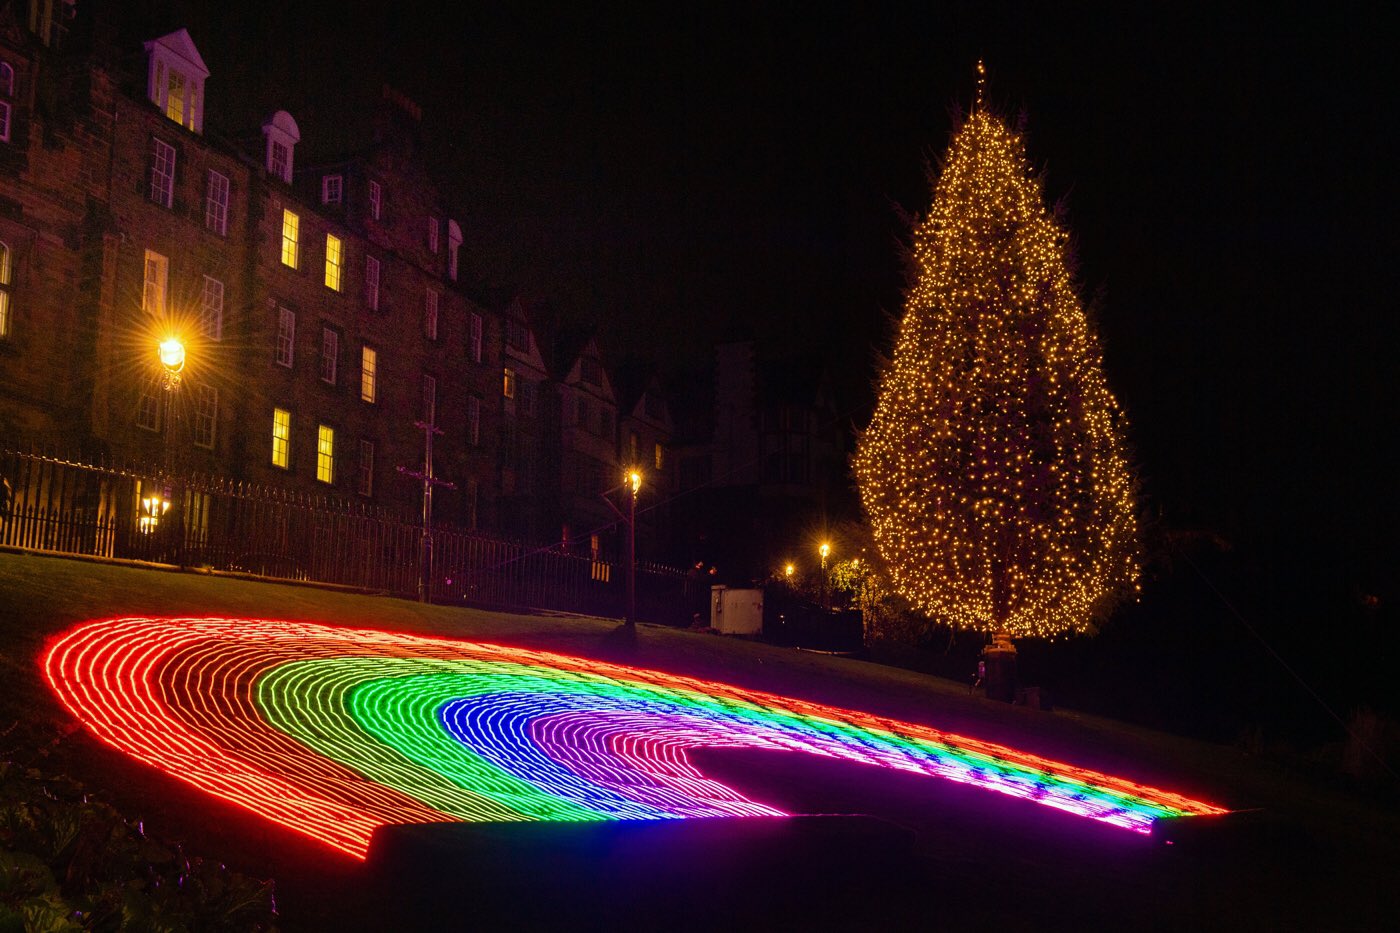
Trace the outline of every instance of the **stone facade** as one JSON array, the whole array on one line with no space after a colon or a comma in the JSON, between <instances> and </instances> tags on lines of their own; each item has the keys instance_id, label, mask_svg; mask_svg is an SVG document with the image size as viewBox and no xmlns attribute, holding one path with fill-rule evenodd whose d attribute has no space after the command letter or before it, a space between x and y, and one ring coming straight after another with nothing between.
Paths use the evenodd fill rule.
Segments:
<instances>
[{"instance_id":1,"label":"stone facade","mask_svg":"<svg viewBox=\"0 0 1400 933\"><path fill-rule=\"evenodd\" d=\"M277 155L290 161L272 165L271 144L233 145L196 131L213 100L186 90L181 113L155 102L155 65L132 74L92 55L61 55L7 18L0 26L0 78L9 73L7 139L0 141L0 292L5 312L0 337L0 428L9 444L39 444L76 456L122 460L355 498L412 511L420 500L421 486L395 469L423 470L426 421L435 425L434 473L454 486L437 492L438 517L458 525L492 528L500 523L501 311L474 301L458 278L460 236L418 158L415 107L387 93L372 137L362 150L325 165L300 165L293 143ZM183 344L186 362L173 389L156 348L171 335ZM184 30L147 43L147 50L182 53L203 67ZM284 247L288 217L296 218L295 246ZM331 199L323 185L329 175L338 179ZM36 100L62 101L62 107L36 107Z\"/></svg>"},{"instance_id":2,"label":"stone facade","mask_svg":"<svg viewBox=\"0 0 1400 933\"><path fill-rule=\"evenodd\" d=\"M534 323L530 301L487 292L465 273L461 228L449 215L419 151L421 113L411 101L386 88L363 147L332 157L305 157L310 147L293 115L279 111L247 139L228 139L204 130L217 122L221 76L210 72L184 29L114 53L100 41L61 51L44 43L0 9L0 352L0 446L43 446L67 456L127 462L374 504L415 516L422 484L398 470L423 471L426 424L433 426L433 474L450 485L434 493L437 521L587 551L593 530L603 528L605 555L616 553L615 519L598 495L620 482L621 444L635 434L649 469L663 449L658 481L675 471L668 452L671 426L654 384L623 413L596 344L560 365ZM175 380L157 351L172 336L184 347L184 363ZM659 513L648 513L641 532L649 553ZM654 493L671 494L667 478Z\"/></svg>"}]
</instances>

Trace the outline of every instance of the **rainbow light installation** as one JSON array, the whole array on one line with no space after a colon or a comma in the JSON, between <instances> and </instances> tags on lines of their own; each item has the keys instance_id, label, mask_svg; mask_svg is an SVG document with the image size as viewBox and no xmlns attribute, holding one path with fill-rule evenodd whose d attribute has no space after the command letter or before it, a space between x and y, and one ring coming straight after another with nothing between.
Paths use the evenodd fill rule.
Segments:
<instances>
[{"instance_id":1,"label":"rainbow light installation","mask_svg":"<svg viewBox=\"0 0 1400 933\"><path fill-rule=\"evenodd\" d=\"M1144 833L1157 818L1226 812L1210 804L936 729L716 683L563 655L503 646L297 622L217 618L121 618L84 623L56 639L42 660L46 677L64 704L101 740L186 782L361 859L376 827L386 824L454 821L658 819L785 815L701 774L686 757L692 747L790 750L956 780Z\"/></svg>"}]
</instances>

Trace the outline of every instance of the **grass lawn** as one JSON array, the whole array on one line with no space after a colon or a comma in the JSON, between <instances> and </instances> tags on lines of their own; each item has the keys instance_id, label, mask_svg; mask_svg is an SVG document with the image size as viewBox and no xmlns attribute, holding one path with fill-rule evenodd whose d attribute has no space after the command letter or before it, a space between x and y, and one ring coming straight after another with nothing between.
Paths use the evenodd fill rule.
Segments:
<instances>
[{"instance_id":1,"label":"grass lawn","mask_svg":"<svg viewBox=\"0 0 1400 933\"><path fill-rule=\"evenodd\" d=\"M1393 789L1360 789L1328 776L1294 773L1231 748L1191 741L1065 710L1045 714L969 696L965 685L877 665L714 636L642 625L635 646L611 639L617 621L557 615L523 615L434 606L328 590L0 551L0 728L5 756L77 779L156 834L257 877L275 877L285 929L342 929L365 917L363 865L218 801L109 749L76 727L41 678L36 662L49 638L80 621L126 615L219 616L304 620L517 645L653 668L936 726L1241 809L1262 807L1262 817L1167 848L1065 816L975 790L929 787L943 782L875 775L862 766L811 766L792 755L723 755L701 758L701 765L754 796L796 812L869 812L916 830L918 855L907 868L907 885L928 895L926 920L1002 929L1093 928L1384 929L1400 914L1395 878L1400 869L1400 820Z\"/></svg>"}]
</instances>

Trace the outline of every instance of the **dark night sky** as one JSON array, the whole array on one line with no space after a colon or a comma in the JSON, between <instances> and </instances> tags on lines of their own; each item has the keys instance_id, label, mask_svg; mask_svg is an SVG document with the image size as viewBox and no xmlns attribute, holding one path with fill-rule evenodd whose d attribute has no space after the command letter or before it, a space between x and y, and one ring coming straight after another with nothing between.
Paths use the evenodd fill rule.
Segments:
<instances>
[{"instance_id":1,"label":"dark night sky","mask_svg":"<svg viewBox=\"0 0 1400 933\"><path fill-rule=\"evenodd\" d=\"M873 359L902 300L901 212L927 208L926 161L943 153L956 109L970 100L976 59L987 59L991 100L1009 114L1026 113L1031 158L1045 168L1050 198L1067 197L1086 296L1098 295L1108 374L1133 419L1149 505L1171 528L1212 528L1256 552L1283 585L1308 565L1319 595L1378 590L1395 600L1397 501L1395 435L1396 256L1390 96L1398 85L1380 14L1333 4L1264 19L1181 4L1098 9L966 3L876 6L661 4L650 10L514 4L353 5L333 18L273 3L213 4L143 2L137 19L154 29L187 25L210 66L210 126L245 128L280 106L299 119L306 149L331 141L386 79L420 101L446 191L467 236L469 270L553 298L568 316L598 323L607 352L646 354L671 367L705 362L715 337L747 326L765 347L821 352L831 361L855 418L868 408Z\"/></svg>"}]
</instances>

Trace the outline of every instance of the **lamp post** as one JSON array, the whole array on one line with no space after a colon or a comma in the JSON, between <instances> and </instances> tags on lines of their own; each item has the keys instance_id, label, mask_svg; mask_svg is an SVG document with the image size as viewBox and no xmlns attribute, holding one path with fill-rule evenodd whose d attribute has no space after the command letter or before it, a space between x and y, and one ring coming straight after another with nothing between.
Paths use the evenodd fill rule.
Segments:
<instances>
[{"instance_id":1,"label":"lamp post","mask_svg":"<svg viewBox=\"0 0 1400 933\"><path fill-rule=\"evenodd\" d=\"M819 547L822 591L822 604L824 609L829 609L828 581L827 580L827 561L830 551L830 545L826 542L822 542Z\"/></svg>"},{"instance_id":2,"label":"lamp post","mask_svg":"<svg viewBox=\"0 0 1400 933\"><path fill-rule=\"evenodd\" d=\"M603 500L627 526L627 608L625 620L625 630L630 637L635 634L636 607L635 586L635 522L637 501L642 479L640 471L634 467L628 471L622 484L602 494ZM625 514L615 505L610 497L611 493L627 487L630 491L628 512Z\"/></svg>"},{"instance_id":3,"label":"lamp post","mask_svg":"<svg viewBox=\"0 0 1400 933\"><path fill-rule=\"evenodd\" d=\"M162 369L161 383L164 397L164 433L166 485L161 491L160 505L150 501L148 510L153 517L153 524L160 521L169 511L174 498L173 481L174 449L176 442L174 424L175 410L174 401L175 393L181 383L182 375L186 362L186 350L181 340L172 333L158 343L158 356ZM178 536L181 517L178 509L174 515L175 529L161 536L166 539L176 541L175 556L179 557Z\"/></svg>"},{"instance_id":4,"label":"lamp post","mask_svg":"<svg viewBox=\"0 0 1400 933\"><path fill-rule=\"evenodd\" d=\"M441 486L450 489L456 488L454 483L436 478L433 465L433 437L445 433L431 421L415 421L415 426L425 433L425 452L422 471L413 470L401 465L396 467L397 472L419 480L422 485L422 512L420 550L417 587L419 602L430 602L434 578L433 563L432 501L434 487Z\"/></svg>"},{"instance_id":5,"label":"lamp post","mask_svg":"<svg viewBox=\"0 0 1400 933\"><path fill-rule=\"evenodd\" d=\"M637 500L641 482L641 473L634 469L627 474L631 492L628 522L628 569L627 586L628 608L626 622L629 631L635 629L636 607L635 576L636 578L635 524Z\"/></svg>"}]
</instances>

